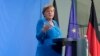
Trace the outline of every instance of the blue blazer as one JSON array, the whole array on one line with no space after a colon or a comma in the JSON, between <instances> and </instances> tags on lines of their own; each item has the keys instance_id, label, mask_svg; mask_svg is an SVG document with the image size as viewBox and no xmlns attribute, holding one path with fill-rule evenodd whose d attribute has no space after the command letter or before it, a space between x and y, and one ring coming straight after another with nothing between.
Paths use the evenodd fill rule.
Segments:
<instances>
[{"instance_id":1,"label":"blue blazer","mask_svg":"<svg viewBox=\"0 0 100 56\"><path fill-rule=\"evenodd\" d=\"M36 54L36 56L61 56L61 55L54 51L51 46L52 45L54 44L52 40L56 38L60 38L61 36L61 32L56 21L54 20L53 19L54 26L45 32L42 32L43 25L46 24L44 23L48 21L44 19L40 19L37 24L36 31L37 29L36 35L37 41L38 39L38 44Z\"/></svg>"}]
</instances>

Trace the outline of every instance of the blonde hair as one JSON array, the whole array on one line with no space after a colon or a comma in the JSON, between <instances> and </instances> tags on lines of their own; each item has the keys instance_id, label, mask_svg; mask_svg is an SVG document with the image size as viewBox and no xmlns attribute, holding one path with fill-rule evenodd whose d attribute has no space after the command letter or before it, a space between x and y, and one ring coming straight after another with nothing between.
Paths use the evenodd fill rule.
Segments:
<instances>
[{"instance_id":1,"label":"blonde hair","mask_svg":"<svg viewBox=\"0 0 100 56\"><path fill-rule=\"evenodd\" d=\"M55 9L53 5L48 5L44 7L42 12L44 16L45 11L49 8L53 7L55 11Z\"/></svg>"}]
</instances>

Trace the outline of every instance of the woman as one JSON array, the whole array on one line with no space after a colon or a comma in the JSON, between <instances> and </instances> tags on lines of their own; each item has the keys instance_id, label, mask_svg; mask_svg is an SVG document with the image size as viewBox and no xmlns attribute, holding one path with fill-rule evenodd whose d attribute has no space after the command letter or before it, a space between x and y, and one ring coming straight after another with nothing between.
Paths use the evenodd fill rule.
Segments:
<instances>
[{"instance_id":1,"label":"woman","mask_svg":"<svg viewBox=\"0 0 100 56\"><path fill-rule=\"evenodd\" d=\"M56 52L52 49L52 45L54 44L52 40L56 38L57 38L61 37L61 33L57 23L55 23L57 22L53 20L55 9L52 5L48 5L50 6L44 7L43 11L44 19L39 20L37 26L36 30L37 29L36 37L39 42L37 49L36 56L62 56Z\"/></svg>"}]
</instances>

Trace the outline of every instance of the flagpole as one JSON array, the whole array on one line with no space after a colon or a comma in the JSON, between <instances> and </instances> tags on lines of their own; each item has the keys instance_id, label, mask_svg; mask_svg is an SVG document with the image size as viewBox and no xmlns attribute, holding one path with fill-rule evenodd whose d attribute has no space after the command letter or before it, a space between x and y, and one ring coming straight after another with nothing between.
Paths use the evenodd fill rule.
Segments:
<instances>
[{"instance_id":1,"label":"flagpole","mask_svg":"<svg viewBox=\"0 0 100 56\"><path fill-rule=\"evenodd\" d=\"M89 46L87 36L85 37L86 43L86 56L90 56L89 53Z\"/></svg>"}]
</instances>

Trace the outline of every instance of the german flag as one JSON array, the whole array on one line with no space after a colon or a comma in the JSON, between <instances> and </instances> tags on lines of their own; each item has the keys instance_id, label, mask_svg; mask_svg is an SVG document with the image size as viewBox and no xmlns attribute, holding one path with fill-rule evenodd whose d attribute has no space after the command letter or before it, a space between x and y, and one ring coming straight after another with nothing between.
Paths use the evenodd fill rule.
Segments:
<instances>
[{"instance_id":1,"label":"german flag","mask_svg":"<svg viewBox=\"0 0 100 56\"><path fill-rule=\"evenodd\" d=\"M53 1L53 5L55 8L55 14L53 19L57 21L57 22L59 26L59 22L58 13L57 7L56 0Z\"/></svg>"},{"instance_id":2,"label":"german flag","mask_svg":"<svg viewBox=\"0 0 100 56\"><path fill-rule=\"evenodd\" d=\"M89 45L89 52L90 56L100 56L100 33L99 32L97 19L96 14L95 8L93 0L91 0L91 4L90 15L88 26L87 31L87 37Z\"/></svg>"}]
</instances>

